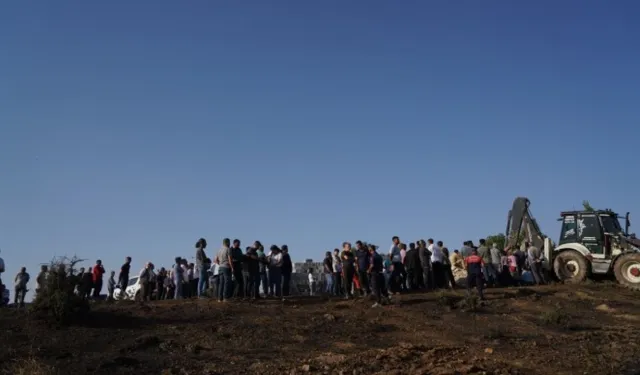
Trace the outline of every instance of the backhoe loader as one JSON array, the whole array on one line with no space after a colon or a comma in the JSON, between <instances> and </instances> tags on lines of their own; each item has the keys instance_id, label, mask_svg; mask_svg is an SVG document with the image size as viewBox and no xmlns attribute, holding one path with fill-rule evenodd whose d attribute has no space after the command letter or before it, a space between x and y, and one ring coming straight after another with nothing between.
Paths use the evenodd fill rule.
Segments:
<instances>
[{"instance_id":1,"label":"backhoe loader","mask_svg":"<svg viewBox=\"0 0 640 375\"><path fill-rule=\"evenodd\" d=\"M530 201L524 197L519 197L514 200L512 208L509 212L506 234L508 248L522 247L525 241L542 250L546 261L542 263L548 272L564 283L571 284L582 282L594 274L600 275L611 274L623 286L640 291L640 239L629 233L630 221L628 212L623 218L611 210L589 210L561 212L559 220L562 224L559 241L557 245L541 232L529 209ZM625 218L625 226L623 231L619 221Z\"/></svg>"}]
</instances>

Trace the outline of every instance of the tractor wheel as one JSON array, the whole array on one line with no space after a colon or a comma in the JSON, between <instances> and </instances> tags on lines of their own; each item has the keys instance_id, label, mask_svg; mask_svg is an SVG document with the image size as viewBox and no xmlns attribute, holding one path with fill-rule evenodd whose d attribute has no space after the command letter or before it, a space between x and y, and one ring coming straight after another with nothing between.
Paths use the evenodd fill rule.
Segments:
<instances>
[{"instance_id":1,"label":"tractor wheel","mask_svg":"<svg viewBox=\"0 0 640 375\"><path fill-rule=\"evenodd\" d=\"M634 290L640 290L640 253L627 253L618 257L614 264L614 273L617 280L621 285Z\"/></svg>"},{"instance_id":2,"label":"tractor wheel","mask_svg":"<svg viewBox=\"0 0 640 375\"><path fill-rule=\"evenodd\" d=\"M585 281L589 273L589 265L587 260L583 255L578 252L573 250L569 250L561 253L556 256L553 265L555 274L560 281L569 284L576 284Z\"/></svg>"}]
</instances>

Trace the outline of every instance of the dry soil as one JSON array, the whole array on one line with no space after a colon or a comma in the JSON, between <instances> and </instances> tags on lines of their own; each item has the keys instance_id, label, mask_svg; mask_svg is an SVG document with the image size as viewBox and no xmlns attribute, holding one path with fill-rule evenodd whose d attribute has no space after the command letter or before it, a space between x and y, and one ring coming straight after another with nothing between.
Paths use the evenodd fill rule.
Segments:
<instances>
[{"instance_id":1,"label":"dry soil","mask_svg":"<svg viewBox=\"0 0 640 375\"><path fill-rule=\"evenodd\" d=\"M0 370L10 374L275 374L524 374L620 374L640 374L640 305L638 294L611 284L594 284L575 287L561 285L541 287L494 289L489 291L487 301L481 304L461 291L408 294L397 297L392 305L373 309L370 301L299 297L283 302L278 300L221 303L211 300L166 301L143 303L94 303L90 318L68 327L55 327L35 318L26 311L5 308L0 311Z\"/></svg>"}]
</instances>

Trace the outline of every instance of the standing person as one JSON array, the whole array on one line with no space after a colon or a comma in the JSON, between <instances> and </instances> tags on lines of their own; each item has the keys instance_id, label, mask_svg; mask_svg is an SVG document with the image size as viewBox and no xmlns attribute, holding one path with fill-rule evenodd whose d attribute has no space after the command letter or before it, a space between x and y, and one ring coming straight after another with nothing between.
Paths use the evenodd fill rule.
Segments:
<instances>
[{"instance_id":1,"label":"standing person","mask_svg":"<svg viewBox=\"0 0 640 375\"><path fill-rule=\"evenodd\" d=\"M323 262L323 272L325 279L325 288L324 293L331 296L333 289L333 261L331 251L326 251L325 258Z\"/></svg>"},{"instance_id":2,"label":"standing person","mask_svg":"<svg viewBox=\"0 0 640 375\"><path fill-rule=\"evenodd\" d=\"M161 267L161 268L156 276L155 280L156 300L164 300L166 295L165 282L166 275L166 271L164 267Z\"/></svg>"},{"instance_id":3,"label":"standing person","mask_svg":"<svg viewBox=\"0 0 640 375\"><path fill-rule=\"evenodd\" d=\"M408 289L408 281L406 269L405 265L405 261L407 250L407 245L404 243L400 243L401 263L402 264L400 272L400 286L403 292L406 292Z\"/></svg>"},{"instance_id":4,"label":"standing person","mask_svg":"<svg viewBox=\"0 0 640 375\"><path fill-rule=\"evenodd\" d=\"M486 280L485 280L488 286L493 286L496 284L496 280L497 276L491 262L491 256L490 251L486 245L486 239L480 239L479 242L480 245L477 250L477 255L483 259L483 267L484 275Z\"/></svg>"},{"instance_id":5,"label":"standing person","mask_svg":"<svg viewBox=\"0 0 640 375\"><path fill-rule=\"evenodd\" d=\"M233 260L230 247L230 239L226 237L223 241L222 246L219 250L216 257L216 264L218 264L219 270L218 302L224 302L231 298L231 294L233 269Z\"/></svg>"},{"instance_id":6,"label":"standing person","mask_svg":"<svg viewBox=\"0 0 640 375\"><path fill-rule=\"evenodd\" d=\"M114 292L116 285L115 275L115 271L110 271L110 276L108 280L108 286L107 284L108 293L107 300L112 301L114 298Z\"/></svg>"},{"instance_id":7,"label":"standing person","mask_svg":"<svg viewBox=\"0 0 640 375\"><path fill-rule=\"evenodd\" d=\"M234 289L233 290L233 298L244 299L245 297L245 288L242 270L244 261L244 254L241 248L241 243L239 239L234 239L231 249L230 249L232 261L232 273Z\"/></svg>"},{"instance_id":8,"label":"standing person","mask_svg":"<svg viewBox=\"0 0 640 375\"><path fill-rule=\"evenodd\" d=\"M393 266L388 256L387 257L383 257L383 272L385 280L385 289L389 292L387 293L391 293L390 282Z\"/></svg>"},{"instance_id":9,"label":"standing person","mask_svg":"<svg viewBox=\"0 0 640 375\"><path fill-rule=\"evenodd\" d=\"M102 264L102 260L97 260L93 268L92 276L93 286L93 299L99 299L103 284L103 277L105 270Z\"/></svg>"},{"instance_id":10,"label":"standing person","mask_svg":"<svg viewBox=\"0 0 640 375\"><path fill-rule=\"evenodd\" d=\"M358 276L360 286L361 294L367 297L371 292L369 280L369 267L370 255L368 249L363 245L362 241L356 241L356 247L355 256L357 260Z\"/></svg>"},{"instance_id":11,"label":"standing person","mask_svg":"<svg viewBox=\"0 0 640 375\"><path fill-rule=\"evenodd\" d=\"M310 296L314 296L315 289L316 283L316 279L314 275L313 274L313 270L311 269L308 270L308 274L309 290L310 290L309 294Z\"/></svg>"},{"instance_id":12,"label":"standing person","mask_svg":"<svg viewBox=\"0 0 640 375\"><path fill-rule=\"evenodd\" d=\"M455 289L456 285L455 278L452 271L452 263L450 258L450 254L448 248L443 246L441 249L443 254L443 260L442 262L443 266L443 270L445 282L445 287ZM439 244L443 244L440 241Z\"/></svg>"},{"instance_id":13,"label":"standing person","mask_svg":"<svg viewBox=\"0 0 640 375\"><path fill-rule=\"evenodd\" d=\"M528 242L524 242L527 249L527 258L532 276L536 285L541 285L545 283L542 274L542 260L541 253L539 249Z\"/></svg>"},{"instance_id":14,"label":"standing person","mask_svg":"<svg viewBox=\"0 0 640 375\"><path fill-rule=\"evenodd\" d=\"M251 283L250 278L250 271L249 273L250 264L248 256L252 248L249 246L245 248L245 254L243 255L242 270L242 274L244 289L244 295L248 298L251 294L250 290L252 286L249 284Z\"/></svg>"},{"instance_id":15,"label":"standing person","mask_svg":"<svg viewBox=\"0 0 640 375\"><path fill-rule=\"evenodd\" d=\"M430 238L427 240L428 244L428 248L431 253L431 260L433 276L434 283L434 287L439 289L443 287L444 282L443 281L444 277L443 270L443 254L441 248L434 243L434 239Z\"/></svg>"},{"instance_id":16,"label":"standing person","mask_svg":"<svg viewBox=\"0 0 640 375\"><path fill-rule=\"evenodd\" d=\"M3 303L3 301L4 291L5 287L2 281L2 275L5 271L5 265L4 261L0 256L0 307Z\"/></svg>"},{"instance_id":17,"label":"standing person","mask_svg":"<svg viewBox=\"0 0 640 375\"><path fill-rule=\"evenodd\" d=\"M431 253L428 249L425 241L421 239L418 242L418 248L422 270L422 285L424 289L428 290L432 288L433 284L431 268Z\"/></svg>"},{"instance_id":18,"label":"standing person","mask_svg":"<svg viewBox=\"0 0 640 375\"><path fill-rule=\"evenodd\" d=\"M183 283L184 277L183 275L184 271L182 267L182 261L181 257L176 257L174 266L172 271L172 275L174 286L174 294L173 299L179 300L183 298Z\"/></svg>"},{"instance_id":19,"label":"standing person","mask_svg":"<svg viewBox=\"0 0 640 375\"><path fill-rule=\"evenodd\" d=\"M334 290L334 296L342 296L342 263L341 259L339 255L340 251L336 248L333 252L332 261L333 272Z\"/></svg>"},{"instance_id":20,"label":"standing person","mask_svg":"<svg viewBox=\"0 0 640 375\"><path fill-rule=\"evenodd\" d=\"M264 252L264 248L260 241L254 241L254 247L256 250L257 258L258 256L259 274L260 282L264 296L266 297L268 296L269 286L267 274L267 270L268 264L265 253Z\"/></svg>"},{"instance_id":21,"label":"standing person","mask_svg":"<svg viewBox=\"0 0 640 375\"><path fill-rule=\"evenodd\" d=\"M48 269L47 265L41 265L41 270L37 277L36 281L37 283L36 290L36 294L40 294L41 293L45 290L46 284L46 279L48 271Z\"/></svg>"},{"instance_id":22,"label":"standing person","mask_svg":"<svg viewBox=\"0 0 640 375\"><path fill-rule=\"evenodd\" d=\"M282 293L283 297L288 297L290 294L290 285L291 275L293 271L293 266L291 258L288 251L288 247L286 244L281 246L282 254L282 265L281 269L282 275Z\"/></svg>"},{"instance_id":23,"label":"standing person","mask_svg":"<svg viewBox=\"0 0 640 375\"><path fill-rule=\"evenodd\" d=\"M342 263L342 270L344 283L345 295L345 299L348 299L353 296L352 294L353 278L355 274L355 257L351 249L351 244L348 242L343 242L343 250L340 256Z\"/></svg>"},{"instance_id":24,"label":"standing person","mask_svg":"<svg viewBox=\"0 0 640 375\"><path fill-rule=\"evenodd\" d=\"M466 283L467 274L464 262L464 257L461 255L459 250L454 250L453 254L449 257L452 268L452 273L454 280L454 282L457 286L461 281ZM469 250L469 256L471 253Z\"/></svg>"},{"instance_id":25,"label":"standing person","mask_svg":"<svg viewBox=\"0 0 640 375\"><path fill-rule=\"evenodd\" d=\"M402 264L402 254L400 244L400 240L398 236L394 236L392 239L392 243L391 247L389 251L389 257L392 264L392 270L389 282L389 289L394 293L398 294L402 288L399 284L401 281L401 275L404 271L404 268Z\"/></svg>"},{"instance_id":26,"label":"standing person","mask_svg":"<svg viewBox=\"0 0 640 375\"><path fill-rule=\"evenodd\" d=\"M422 273L422 268L420 260L420 256L419 252L416 248L415 243L410 243L404 259L404 266L406 271L407 277L407 283L410 290L418 290L420 282L419 277Z\"/></svg>"},{"instance_id":27,"label":"standing person","mask_svg":"<svg viewBox=\"0 0 640 375\"><path fill-rule=\"evenodd\" d=\"M504 280L502 263L501 258L502 260L502 252L498 247L496 243L493 243L491 249L489 250L491 261L491 265L493 269L495 275L496 283L497 285L501 285L503 280Z\"/></svg>"},{"instance_id":28,"label":"standing person","mask_svg":"<svg viewBox=\"0 0 640 375\"><path fill-rule=\"evenodd\" d=\"M511 283L515 285L519 285L520 283L520 275L518 271L518 262L516 257L514 254L513 250L509 249L507 252L507 266L511 279Z\"/></svg>"},{"instance_id":29,"label":"standing person","mask_svg":"<svg viewBox=\"0 0 640 375\"><path fill-rule=\"evenodd\" d=\"M190 292L190 297L198 297L198 289L199 279L197 278L200 275L196 272L194 263L189 263L188 266L188 276Z\"/></svg>"},{"instance_id":30,"label":"standing person","mask_svg":"<svg viewBox=\"0 0 640 375\"><path fill-rule=\"evenodd\" d=\"M475 249L471 250L471 255L465 258L465 264L467 271L467 287L469 294L474 285L477 289L480 299L484 300L483 287L484 287L483 274L482 275L483 270L484 262L483 258L478 255L478 251Z\"/></svg>"},{"instance_id":31,"label":"standing person","mask_svg":"<svg viewBox=\"0 0 640 375\"><path fill-rule=\"evenodd\" d=\"M270 252L267 258L269 265L269 280L270 288L273 292L273 296L277 298L282 298L282 292L281 288L282 278L281 268L283 263L283 257L280 248L273 244L270 248Z\"/></svg>"},{"instance_id":32,"label":"standing person","mask_svg":"<svg viewBox=\"0 0 640 375\"><path fill-rule=\"evenodd\" d=\"M91 295L91 293L93 286L93 274L92 267L89 267L88 272L83 273L82 280L82 282L84 286L83 292L84 292L83 298L89 299Z\"/></svg>"},{"instance_id":33,"label":"standing person","mask_svg":"<svg viewBox=\"0 0 640 375\"><path fill-rule=\"evenodd\" d=\"M152 265L149 261L141 271L139 275L138 283L140 286L140 296L142 301L148 301L151 294Z\"/></svg>"},{"instance_id":34,"label":"standing person","mask_svg":"<svg viewBox=\"0 0 640 375\"><path fill-rule=\"evenodd\" d=\"M383 258L377 253L375 245L369 245L368 249L370 256L369 266L368 270L370 277L372 289L372 293L374 294L376 301L372 307L379 307L383 302L383 296L387 303L390 302L383 273Z\"/></svg>"},{"instance_id":35,"label":"standing person","mask_svg":"<svg viewBox=\"0 0 640 375\"><path fill-rule=\"evenodd\" d=\"M210 267L210 262L207 262L207 257L205 251L207 244L206 239L201 238L195 243L196 253L196 266L198 275L197 292L197 296L200 298L204 297L204 293L206 289L207 279L208 279L207 272Z\"/></svg>"},{"instance_id":36,"label":"standing person","mask_svg":"<svg viewBox=\"0 0 640 375\"><path fill-rule=\"evenodd\" d=\"M27 291L27 285L30 279L30 275L26 271L26 267L22 267L21 269L14 279L15 287L14 304L20 307L24 307L24 301Z\"/></svg>"},{"instance_id":37,"label":"standing person","mask_svg":"<svg viewBox=\"0 0 640 375\"><path fill-rule=\"evenodd\" d=\"M120 288L122 294L124 294L126 287L127 289L129 279L130 267L130 266L132 259L131 257L126 257L125 262L121 267L118 279L118 284L117 284Z\"/></svg>"},{"instance_id":38,"label":"standing person","mask_svg":"<svg viewBox=\"0 0 640 375\"><path fill-rule=\"evenodd\" d=\"M164 281L165 294L164 295L165 299L173 299L175 296L175 283L174 278L173 271L168 271L166 277Z\"/></svg>"},{"instance_id":39,"label":"standing person","mask_svg":"<svg viewBox=\"0 0 640 375\"><path fill-rule=\"evenodd\" d=\"M261 279L260 281L259 266L259 261L257 253L257 249L254 247L248 247L245 255L245 259L247 274L242 276L246 277L245 278L245 293L247 297L253 300L260 298L259 290ZM244 273L244 267L243 270Z\"/></svg>"}]
</instances>

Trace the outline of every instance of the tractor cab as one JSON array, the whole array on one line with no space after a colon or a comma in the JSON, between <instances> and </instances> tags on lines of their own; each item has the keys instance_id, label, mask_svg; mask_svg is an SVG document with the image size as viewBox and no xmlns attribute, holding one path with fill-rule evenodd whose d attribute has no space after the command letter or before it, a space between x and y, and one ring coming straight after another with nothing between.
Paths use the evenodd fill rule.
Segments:
<instances>
[{"instance_id":1,"label":"tractor cab","mask_svg":"<svg viewBox=\"0 0 640 375\"><path fill-rule=\"evenodd\" d=\"M614 212L610 210L599 210L595 211L569 211L561 213L562 226L558 245L574 244L577 243L585 247L592 259L599 263L598 260L610 260L626 250L631 250L631 243L632 239L627 236L629 225L629 213L625 217L626 224L624 231L620 224L618 215ZM605 266L608 270L609 263ZM597 274L599 270L594 269Z\"/></svg>"}]
</instances>

